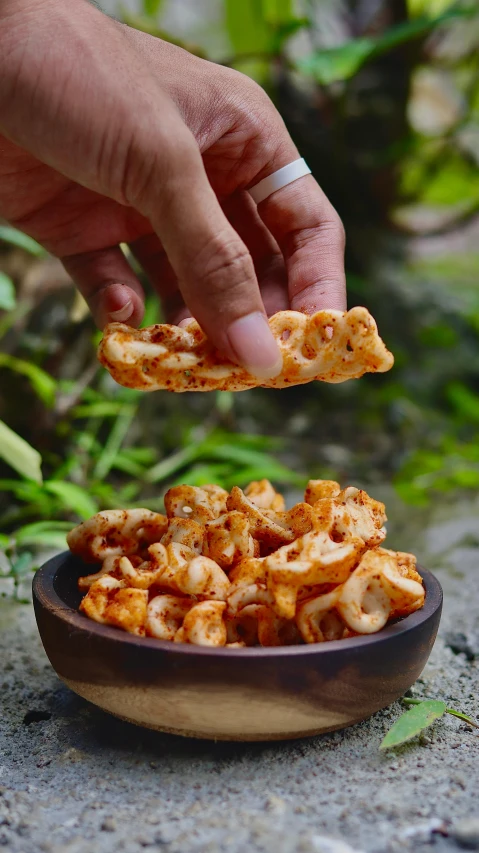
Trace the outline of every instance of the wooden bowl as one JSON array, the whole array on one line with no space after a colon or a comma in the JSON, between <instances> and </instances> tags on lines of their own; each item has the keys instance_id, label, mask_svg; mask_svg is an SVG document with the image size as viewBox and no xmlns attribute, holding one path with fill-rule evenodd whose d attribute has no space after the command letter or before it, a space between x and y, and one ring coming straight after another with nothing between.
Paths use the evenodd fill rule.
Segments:
<instances>
[{"instance_id":1,"label":"wooden bowl","mask_svg":"<svg viewBox=\"0 0 479 853\"><path fill-rule=\"evenodd\" d=\"M264 741L306 737L352 725L393 702L411 686L424 669L436 636L442 608L442 590L435 576L422 569L426 590L425 607L375 634L326 643L275 648L216 649L136 637L118 629L93 622L77 610L82 596L77 587L78 577L93 570L67 552L50 560L37 572L33 585L35 615L46 653L59 676L72 690L101 708L125 720L146 727L185 736L236 741Z\"/></svg>"}]
</instances>

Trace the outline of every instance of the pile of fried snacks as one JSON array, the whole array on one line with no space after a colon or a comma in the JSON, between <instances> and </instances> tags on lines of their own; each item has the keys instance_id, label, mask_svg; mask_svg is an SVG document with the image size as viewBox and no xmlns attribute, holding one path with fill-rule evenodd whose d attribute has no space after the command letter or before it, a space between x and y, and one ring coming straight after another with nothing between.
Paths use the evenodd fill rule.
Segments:
<instances>
[{"instance_id":1,"label":"pile of fried snacks","mask_svg":"<svg viewBox=\"0 0 479 853\"><path fill-rule=\"evenodd\" d=\"M384 549L386 509L364 491L351 487L341 490L337 482L313 480L308 483L303 501L286 511L284 499L267 480L252 483L243 491L235 486L230 493L215 485L199 487L184 485L171 488L165 496L166 516L144 509L102 511L72 530L67 537L70 550L88 563L101 564L97 572L79 579L79 589L86 592L80 606L81 611L96 622L115 626L136 635L207 646L278 646L301 643L315 643L377 632L392 619L407 615L423 606L425 593L414 555Z\"/></svg>"},{"instance_id":2,"label":"pile of fried snacks","mask_svg":"<svg viewBox=\"0 0 479 853\"><path fill-rule=\"evenodd\" d=\"M323 310L309 316L303 313L289 310L278 312L269 319L269 325L282 354L283 368L278 376L266 382L256 378L218 352L206 337L196 321L192 320L182 328L169 324L156 325L138 330L121 323L112 323L106 326L98 351L98 358L118 383L127 387L147 391L165 389L173 392L224 390L239 391L259 386L273 388L282 388L318 380L335 384L363 376L366 372L386 372L392 367L394 359L379 336L375 321L365 307L356 307L346 312Z\"/></svg>"}]
</instances>

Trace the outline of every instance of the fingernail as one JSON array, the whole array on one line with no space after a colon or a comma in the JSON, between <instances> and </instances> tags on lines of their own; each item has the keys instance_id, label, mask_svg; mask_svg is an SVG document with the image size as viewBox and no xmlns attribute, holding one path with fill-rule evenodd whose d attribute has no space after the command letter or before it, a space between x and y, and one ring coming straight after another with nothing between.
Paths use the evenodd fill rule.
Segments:
<instances>
[{"instance_id":1,"label":"fingernail","mask_svg":"<svg viewBox=\"0 0 479 853\"><path fill-rule=\"evenodd\" d=\"M270 379L275 377L282 371L282 357L276 342L272 334L266 319L260 312L254 312L235 321L230 325L227 334L228 340L239 362L253 375L261 379Z\"/></svg>"},{"instance_id":2,"label":"fingernail","mask_svg":"<svg viewBox=\"0 0 479 853\"><path fill-rule=\"evenodd\" d=\"M110 311L109 314L110 319L114 322L124 322L130 318L133 314L134 308L132 301L128 300L121 308L115 311Z\"/></svg>"}]
</instances>

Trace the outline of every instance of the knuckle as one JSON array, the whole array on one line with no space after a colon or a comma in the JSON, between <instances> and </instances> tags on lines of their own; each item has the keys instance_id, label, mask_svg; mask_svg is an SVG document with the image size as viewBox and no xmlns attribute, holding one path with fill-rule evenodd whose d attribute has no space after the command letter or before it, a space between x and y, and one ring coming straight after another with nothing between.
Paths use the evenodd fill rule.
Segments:
<instances>
[{"instance_id":1,"label":"knuckle","mask_svg":"<svg viewBox=\"0 0 479 853\"><path fill-rule=\"evenodd\" d=\"M232 78L229 99L233 106L237 125L246 128L250 137L259 137L263 140L271 140L273 149L278 143L278 131L283 137L287 132L283 120L270 97L258 83L240 72L232 72L237 76Z\"/></svg>"},{"instance_id":2,"label":"knuckle","mask_svg":"<svg viewBox=\"0 0 479 853\"><path fill-rule=\"evenodd\" d=\"M246 282L254 277L254 269L252 260L247 248L237 236L220 232L211 238L197 257L195 263L197 280L202 288L207 288L210 293L220 293L226 290L230 292L232 288L241 287Z\"/></svg>"},{"instance_id":3,"label":"knuckle","mask_svg":"<svg viewBox=\"0 0 479 853\"><path fill-rule=\"evenodd\" d=\"M345 249L346 237L345 230L342 221L337 213L333 210L326 218L322 217L313 222L307 227L292 231L290 235L291 248L294 253L309 249L312 251L317 250L323 252L326 250L331 254L343 254Z\"/></svg>"},{"instance_id":4,"label":"knuckle","mask_svg":"<svg viewBox=\"0 0 479 853\"><path fill-rule=\"evenodd\" d=\"M245 74L231 69L221 69L218 78L219 87L217 103L222 114L228 117L228 130L241 152L231 170L230 179L235 186L246 186L253 181L257 181L284 165L296 156L296 149L282 118L269 96L261 86Z\"/></svg>"},{"instance_id":5,"label":"knuckle","mask_svg":"<svg viewBox=\"0 0 479 853\"><path fill-rule=\"evenodd\" d=\"M259 107L268 108L275 111L273 103L263 88L254 80L245 74L236 70L228 69L227 72L230 76L230 92L232 97L237 101L242 101L249 104L250 103Z\"/></svg>"},{"instance_id":6,"label":"knuckle","mask_svg":"<svg viewBox=\"0 0 479 853\"><path fill-rule=\"evenodd\" d=\"M181 121L173 126L169 124L170 133L159 130L153 134L138 134L133 131L129 144L125 145L121 164L120 193L126 203L137 207L143 212L149 213L149 209L154 200L152 190L160 187L164 198L177 191L177 180L184 180L194 162L195 143L192 136Z\"/></svg>"}]
</instances>

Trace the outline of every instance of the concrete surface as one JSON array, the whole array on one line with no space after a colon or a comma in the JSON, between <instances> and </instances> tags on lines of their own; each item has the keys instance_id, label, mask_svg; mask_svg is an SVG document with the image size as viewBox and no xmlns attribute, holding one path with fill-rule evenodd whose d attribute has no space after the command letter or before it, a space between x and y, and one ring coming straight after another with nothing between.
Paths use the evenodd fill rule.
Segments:
<instances>
[{"instance_id":1,"label":"concrete surface","mask_svg":"<svg viewBox=\"0 0 479 853\"><path fill-rule=\"evenodd\" d=\"M449 716L414 742L384 756L377 751L381 739L403 708L397 704L351 729L307 741L268 745L227 745L179 739L142 730L109 717L75 696L56 678L42 650L30 605L0 601L0 654L3 663L0 730L0 849L17 853L101 853L150 851L166 853L381 853L389 851L479 849L479 731ZM426 566L436 571L445 590L445 610L440 635L427 668L414 689L414 695L442 699L473 716L479 713L479 501L426 513L390 506L392 546L415 549Z\"/></svg>"}]
</instances>

